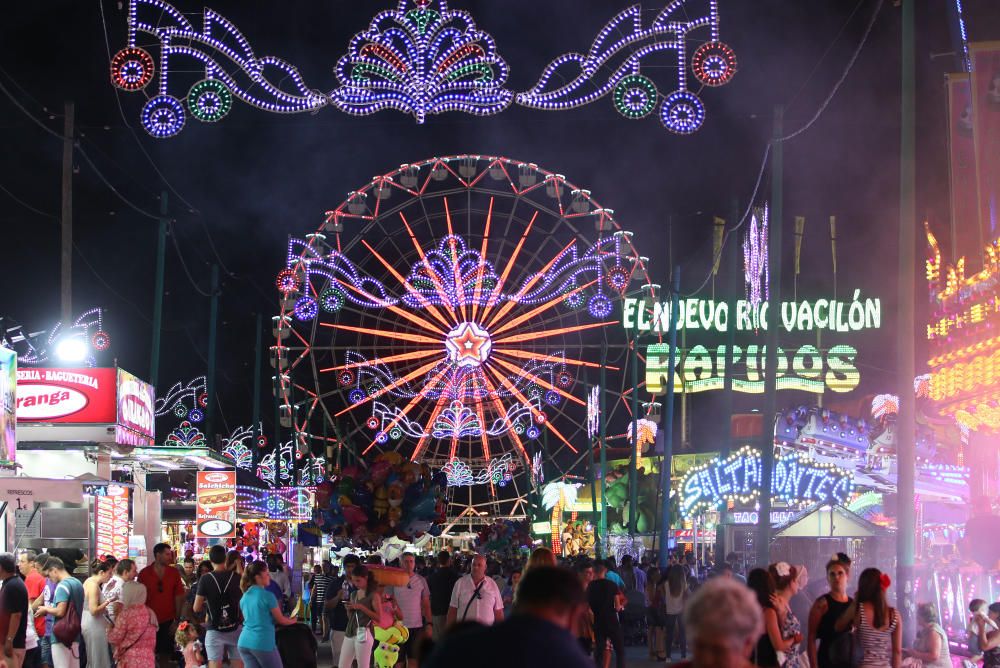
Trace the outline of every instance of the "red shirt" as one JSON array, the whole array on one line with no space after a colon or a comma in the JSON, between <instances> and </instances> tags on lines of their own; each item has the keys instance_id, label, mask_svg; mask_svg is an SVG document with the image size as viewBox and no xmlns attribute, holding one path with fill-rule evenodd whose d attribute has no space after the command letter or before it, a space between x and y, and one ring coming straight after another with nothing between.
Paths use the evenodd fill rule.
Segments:
<instances>
[{"instance_id":1,"label":"red shirt","mask_svg":"<svg viewBox=\"0 0 1000 668\"><path fill-rule=\"evenodd\" d=\"M46 578L37 572L33 570L25 579L25 585L28 593L29 601L29 606L40 596L44 590L46 582ZM45 636L45 621L46 617L43 615L34 619L35 628L37 633L40 638Z\"/></svg>"},{"instance_id":2,"label":"red shirt","mask_svg":"<svg viewBox=\"0 0 1000 668\"><path fill-rule=\"evenodd\" d=\"M156 573L155 566L152 564L141 570L137 580L146 587L147 591L146 605L154 611L160 624L176 619L176 598L184 596L185 590L179 572L172 566L165 567L162 579Z\"/></svg>"}]
</instances>

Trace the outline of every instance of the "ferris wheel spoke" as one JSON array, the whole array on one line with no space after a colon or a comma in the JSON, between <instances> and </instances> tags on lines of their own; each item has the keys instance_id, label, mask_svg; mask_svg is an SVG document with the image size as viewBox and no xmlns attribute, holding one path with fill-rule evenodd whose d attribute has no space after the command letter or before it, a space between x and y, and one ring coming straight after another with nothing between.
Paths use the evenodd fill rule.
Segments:
<instances>
[{"instance_id":1,"label":"ferris wheel spoke","mask_svg":"<svg viewBox=\"0 0 1000 668\"><path fill-rule=\"evenodd\" d=\"M447 396L446 392L442 392L429 416L427 424L432 426L443 409ZM413 453L410 457L411 461L416 461L425 448L430 435L431 430L427 429L424 434L418 440Z\"/></svg>"},{"instance_id":2,"label":"ferris wheel spoke","mask_svg":"<svg viewBox=\"0 0 1000 668\"><path fill-rule=\"evenodd\" d=\"M580 366L592 368L600 368L605 365L597 363L590 362L554 355L539 354L517 349L494 347L492 352L496 354L501 354L523 359L528 359L546 362L564 363L575 366ZM612 366L606 366L607 369L613 371L620 371L620 368Z\"/></svg>"},{"instance_id":3,"label":"ferris wheel spoke","mask_svg":"<svg viewBox=\"0 0 1000 668\"><path fill-rule=\"evenodd\" d=\"M483 378L488 390L488 395L499 415L505 415L506 412L502 403L499 399L496 387L490 380L487 374L483 373ZM530 466L531 459L526 450L517 432L512 428L507 432L518 448L527 466Z\"/></svg>"},{"instance_id":4,"label":"ferris wheel spoke","mask_svg":"<svg viewBox=\"0 0 1000 668\"><path fill-rule=\"evenodd\" d=\"M466 303L464 287L462 283L458 265L458 257L455 251L455 244L452 218L447 196L443 198L444 205L451 252L452 278L454 285L454 293L458 299L458 306L460 310L462 321L467 321Z\"/></svg>"},{"instance_id":5,"label":"ferris wheel spoke","mask_svg":"<svg viewBox=\"0 0 1000 668\"><path fill-rule=\"evenodd\" d=\"M523 334L513 335L493 341L494 346L500 346L506 343L515 343L556 336L573 332L605 327L616 324L616 321L601 322L532 332Z\"/></svg>"},{"instance_id":6,"label":"ferris wheel spoke","mask_svg":"<svg viewBox=\"0 0 1000 668\"><path fill-rule=\"evenodd\" d=\"M484 456L488 462L491 458L489 446L485 415L485 412L481 401L476 401L476 410L480 425L480 437L484 455Z\"/></svg>"},{"instance_id":7,"label":"ferris wheel spoke","mask_svg":"<svg viewBox=\"0 0 1000 668\"><path fill-rule=\"evenodd\" d=\"M421 303L436 320L449 329L453 326L440 312L433 304L428 301L425 296L414 288L404 276L400 273L381 255L366 241L362 240L363 244L371 253L401 285ZM400 211L400 215L405 224L406 220L404 214ZM410 231L411 238L413 238L412 231Z\"/></svg>"},{"instance_id":8,"label":"ferris wheel spoke","mask_svg":"<svg viewBox=\"0 0 1000 668\"><path fill-rule=\"evenodd\" d=\"M472 319L476 319L482 287L482 282L485 272L489 238L490 234L494 203L495 198L491 196L488 209L480 254L480 262L477 274L474 291L474 297L472 303Z\"/></svg>"},{"instance_id":9,"label":"ferris wheel spoke","mask_svg":"<svg viewBox=\"0 0 1000 668\"><path fill-rule=\"evenodd\" d=\"M439 334L444 335L445 331L438 328L428 321L396 305L383 302L382 306L386 308L391 312L419 326L424 330ZM367 292L356 287L346 282L342 282L338 281L338 284L343 285L357 294L372 301L377 303L381 300ZM374 249L369 246L366 241L362 243L374 253ZM404 287L410 288L408 284Z\"/></svg>"},{"instance_id":10,"label":"ferris wheel spoke","mask_svg":"<svg viewBox=\"0 0 1000 668\"><path fill-rule=\"evenodd\" d=\"M385 330L330 323L320 323L321 326L339 330L350 331L362 334L366 334L415 343L419 343L435 345L440 345L441 340L421 335Z\"/></svg>"},{"instance_id":11,"label":"ferris wheel spoke","mask_svg":"<svg viewBox=\"0 0 1000 668\"><path fill-rule=\"evenodd\" d=\"M383 387L375 392L367 396L360 401L354 403L336 413L335 417L338 417L356 408L384 395L399 386L425 373L441 362L434 361L420 367L406 375L397 379L392 383Z\"/></svg>"},{"instance_id":12,"label":"ferris wheel spoke","mask_svg":"<svg viewBox=\"0 0 1000 668\"><path fill-rule=\"evenodd\" d=\"M390 431L400 420L404 419L406 415L417 403L426 398L428 389L434 386L450 369L445 366L429 381L425 385L397 415L392 420L388 426L379 428L380 432L385 433ZM363 455L367 453L377 442L377 438L363 451ZM427 426L432 427L432 423Z\"/></svg>"},{"instance_id":13,"label":"ferris wheel spoke","mask_svg":"<svg viewBox=\"0 0 1000 668\"><path fill-rule=\"evenodd\" d=\"M494 375L499 381L503 385L520 401L526 405L531 406L531 404L517 388L517 387L501 374L494 369L487 366L488 371ZM542 424L561 440L575 453L577 450L551 423L549 419L543 419ZM540 416L541 412L536 409L532 409L534 416Z\"/></svg>"},{"instance_id":14,"label":"ferris wheel spoke","mask_svg":"<svg viewBox=\"0 0 1000 668\"><path fill-rule=\"evenodd\" d=\"M536 374L527 371L501 359L497 358L492 358L493 361L515 374L515 377L519 376L526 377L544 388L555 392L566 399L581 406L586 406L586 402L578 398L556 386L551 384L544 380Z\"/></svg>"},{"instance_id":15,"label":"ferris wheel spoke","mask_svg":"<svg viewBox=\"0 0 1000 668\"><path fill-rule=\"evenodd\" d=\"M422 359L434 355L442 354L440 350L424 350L422 351L415 351L384 357L376 357L371 360L366 360L362 362L353 362L333 367L322 368L317 371L324 373L361 368L365 368L385 363Z\"/></svg>"},{"instance_id":16,"label":"ferris wheel spoke","mask_svg":"<svg viewBox=\"0 0 1000 668\"><path fill-rule=\"evenodd\" d=\"M563 295L559 295L535 308L510 320L495 330L490 330L492 335L496 336L525 322L532 319L535 316L552 308L567 298L572 296L594 285L597 281L596 279L588 283L578 287L570 292ZM502 310L496 314L491 324L497 322L505 312ZM514 302L508 302L507 306Z\"/></svg>"},{"instance_id":17,"label":"ferris wheel spoke","mask_svg":"<svg viewBox=\"0 0 1000 668\"><path fill-rule=\"evenodd\" d=\"M498 283L491 294L482 314L481 319L485 321L493 307L495 306L511 272L515 263L538 216L537 210L532 216L513 251L498 281Z\"/></svg>"},{"instance_id":18,"label":"ferris wheel spoke","mask_svg":"<svg viewBox=\"0 0 1000 668\"><path fill-rule=\"evenodd\" d=\"M423 249L413 232L404 214L400 211L400 216L413 244L417 251L422 263L427 270L427 272L433 283L438 296L445 308L450 314L454 321L449 327L459 322L458 317L453 308L443 286L427 260Z\"/></svg>"},{"instance_id":19,"label":"ferris wheel spoke","mask_svg":"<svg viewBox=\"0 0 1000 668\"><path fill-rule=\"evenodd\" d=\"M525 283L514 296L509 299L491 319L489 327L496 323L519 302L520 299L545 275L564 253L568 251L577 242L574 240L568 244L558 253L539 271L534 273ZM568 295L561 295L554 301L557 302Z\"/></svg>"}]
</instances>

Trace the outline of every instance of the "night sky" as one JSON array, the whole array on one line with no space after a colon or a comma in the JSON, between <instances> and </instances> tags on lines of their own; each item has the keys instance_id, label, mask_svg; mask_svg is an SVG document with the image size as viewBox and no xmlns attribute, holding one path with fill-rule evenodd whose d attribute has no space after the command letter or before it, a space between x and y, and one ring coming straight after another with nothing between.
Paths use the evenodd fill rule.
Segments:
<instances>
[{"instance_id":1,"label":"night sky","mask_svg":"<svg viewBox=\"0 0 1000 668\"><path fill-rule=\"evenodd\" d=\"M727 216L734 198L746 207L769 135L774 104L786 105L786 130L796 130L811 118L840 77L877 4L877 0L720 0L721 38L735 49L741 68L731 85L701 92L708 119L696 135L682 138L666 132L654 117L630 122L616 114L609 99L569 112L544 112L513 106L498 116L482 118L455 113L430 117L424 126L395 111L358 119L327 107L314 115L275 116L236 102L230 115L217 125L190 120L179 137L155 141L138 125L144 94L116 93L108 78L108 55L125 46L125 9L113 3L87 0L11 4L0 27L0 81L28 111L55 132L61 132L63 100L76 101L77 132L84 149L117 190L140 209L156 214L161 190L167 190L179 254L168 240L161 389L205 372L210 301L198 294L185 274L181 256L197 286L207 293L211 263L223 264L219 347L220 430L250 421L255 313L277 314L274 275L283 267L286 237L311 232L352 190L405 162L458 153L501 155L538 164L593 192L651 258L651 274L666 285L671 259L681 265L684 291L701 284L711 263L712 216ZM799 293L825 297L833 291L827 217L838 216L839 289L883 298L882 332L857 338L863 383L856 395L893 390L899 130L899 8L885 1L856 65L822 116L806 133L785 144L785 239L791 260L793 215L807 216ZM79 157L74 185L74 313L96 305L106 308L113 355L121 366L143 377L149 371L156 223L123 203ZM328 91L338 86L332 69L352 35L366 28L372 15L395 4L392 0L219 2L209 5L238 25L259 55L274 54L298 66L309 86ZM492 34L511 71L507 88L526 91L551 59L566 51L586 51L597 32L627 2L452 0L451 7L470 10L479 28ZM59 231L56 219L31 212L0 191L4 262L0 314L33 330L48 329L59 317ZM944 0L918 3L918 215L943 232L947 223L948 200L943 75L957 68ZM61 143L28 120L8 98L0 95L0 186L43 213L59 215ZM999 38L1000 8L994 0L967 0L965 10L972 40ZM924 304L923 234L918 235L917 297ZM180 10L201 15L201 2L175 0ZM666 91L673 72L649 70ZM713 399L705 399L695 415L710 416ZM766 175L758 199L771 192ZM140 151L141 143L167 183ZM651 19L660 4L645 3ZM761 400L743 398L745 409ZM791 292L790 261L785 291Z\"/></svg>"}]
</instances>

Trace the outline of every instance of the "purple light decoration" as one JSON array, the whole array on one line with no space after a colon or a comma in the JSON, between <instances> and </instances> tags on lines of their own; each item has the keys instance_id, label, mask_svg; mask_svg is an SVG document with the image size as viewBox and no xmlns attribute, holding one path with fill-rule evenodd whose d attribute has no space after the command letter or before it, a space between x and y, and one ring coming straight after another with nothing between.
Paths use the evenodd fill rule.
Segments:
<instances>
[{"instance_id":1,"label":"purple light decoration","mask_svg":"<svg viewBox=\"0 0 1000 668\"><path fill-rule=\"evenodd\" d=\"M295 316L298 320L303 322L312 320L318 315L319 307L317 300L310 296L306 295L301 297L295 302L294 309Z\"/></svg>"},{"instance_id":2,"label":"purple light decoration","mask_svg":"<svg viewBox=\"0 0 1000 668\"><path fill-rule=\"evenodd\" d=\"M348 396L350 401L355 404L361 402L365 397L365 393L359 389L355 389L350 392Z\"/></svg>"},{"instance_id":3,"label":"purple light decoration","mask_svg":"<svg viewBox=\"0 0 1000 668\"><path fill-rule=\"evenodd\" d=\"M183 106L177 98L166 94L160 94L147 101L143 108L141 116L141 122L145 130L152 136L156 138L166 138L174 136L180 132L184 125L186 118Z\"/></svg>"},{"instance_id":4,"label":"purple light decoration","mask_svg":"<svg viewBox=\"0 0 1000 668\"><path fill-rule=\"evenodd\" d=\"M413 115L418 123L423 123L427 115L455 111L478 115L492 115L504 110L511 102L513 94L504 87L508 74L508 66L498 54L493 38L487 33L477 30L472 16L467 12L448 9L446 0L437 0L437 9L429 8L432 3L418 0L412 9L408 0L400 0L397 10L381 12L375 16L367 30L354 36L349 45L347 54L339 60L335 70L342 86L330 93L331 102L340 110L353 115L367 115L386 109L393 109Z\"/></svg>"},{"instance_id":5,"label":"purple light decoration","mask_svg":"<svg viewBox=\"0 0 1000 668\"><path fill-rule=\"evenodd\" d=\"M204 421L204 414L202 410L198 408L194 408L189 411L188 416L188 420L193 423L198 423Z\"/></svg>"},{"instance_id":6,"label":"purple light decoration","mask_svg":"<svg viewBox=\"0 0 1000 668\"><path fill-rule=\"evenodd\" d=\"M756 209L751 216L750 226L743 244L746 292L748 301L754 309L758 308L764 300L769 299L768 237L768 207L765 203L764 208Z\"/></svg>"},{"instance_id":7,"label":"purple light decoration","mask_svg":"<svg viewBox=\"0 0 1000 668\"><path fill-rule=\"evenodd\" d=\"M703 104L697 96L687 91L674 91L664 100L661 110L661 121L665 128L677 134L683 135L692 134L702 126L705 118L705 109Z\"/></svg>"},{"instance_id":8,"label":"purple light decoration","mask_svg":"<svg viewBox=\"0 0 1000 668\"><path fill-rule=\"evenodd\" d=\"M526 436L531 439L538 439L541 433L540 430L537 426L533 425L526 430Z\"/></svg>"},{"instance_id":9,"label":"purple light decoration","mask_svg":"<svg viewBox=\"0 0 1000 668\"><path fill-rule=\"evenodd\" d=\"M599 293L591 297L588 304L588 310L592 317L596 319L600 319L608 317L611 313L613 309L613 304L611 300L603 294Z\"/></svg>"},{"instance_id":10,"label":"purple light decoration","mask_svg":"<svg viewBox=\"0 0 1000 668\"><path fill-rule=\"evenodd\" d=\"M554 391L550 390L545 393L545 401L550 405L554 406L559 404L561 400L560 395Z\"/></svg>"}]
</instances>

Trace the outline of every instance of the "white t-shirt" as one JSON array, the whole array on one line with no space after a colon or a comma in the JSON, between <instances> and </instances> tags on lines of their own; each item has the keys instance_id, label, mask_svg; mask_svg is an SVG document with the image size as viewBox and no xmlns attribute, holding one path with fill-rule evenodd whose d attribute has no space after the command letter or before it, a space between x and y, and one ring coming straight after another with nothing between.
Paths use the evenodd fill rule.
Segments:
<instances>
[{"instance_id":1,"label":"white t-shirt","mask_svg":"<svg viewBox=\"0 0 1000 668\"><path fill-rule=\"evenodd\" d=\"M495 624L495 610L504 610L503 601L499 590L492 578L485 577L480 584L478 597L473 598L477 587L473 582L471 575L465 575L456 582L452 592L450 606L457 609L456 621L476 621L487 626Z\"/></svg>"},{"instance_id":2,"label":"white t-shirt","mask_svg":"<svg viewBox=\"0 0 1000 668\"><path fill-rule=\"evenodd\" d=\"M397 601L403 616L403 624L408 628L418 628L423 627L424 623L422 612L421 600L423 596L429 597L429 588L424 577L415 572L410 578L406 586L394 586L391 593Z\"/></svg>"}]
</instances>

